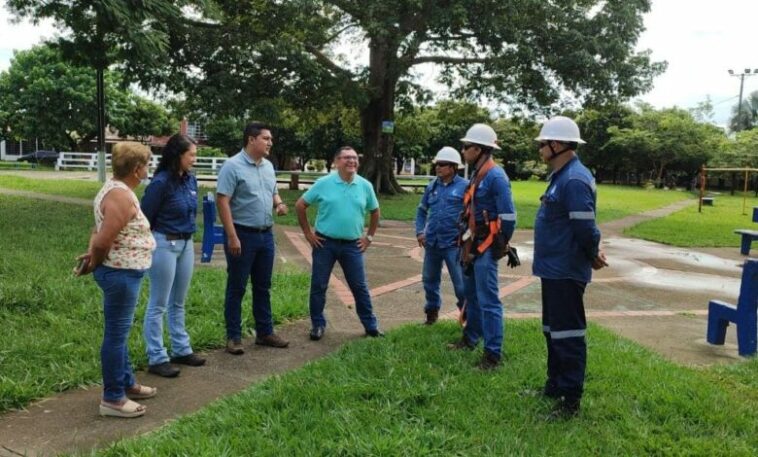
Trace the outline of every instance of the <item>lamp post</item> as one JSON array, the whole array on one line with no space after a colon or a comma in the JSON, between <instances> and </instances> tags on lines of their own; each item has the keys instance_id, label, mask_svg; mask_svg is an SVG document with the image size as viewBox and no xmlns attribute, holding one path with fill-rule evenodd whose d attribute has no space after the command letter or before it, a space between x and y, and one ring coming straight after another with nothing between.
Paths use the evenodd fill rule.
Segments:
<instances>
[{"instance_id":1,"label":"lamp post","mask_svg":"<svg viewBox=\"0 0 758 457\"><path fill-rule=\"evenodd\" d=\"M731 69L727 70L730 76L739 77L740 79L740 86L738 107L737 118L739 127L742 114L742 100L743 96L744 80L746 76L754 76L758 74L758 69L752 70L748 68L741 73L736 73Z\"/></svg>"}]
</instances>

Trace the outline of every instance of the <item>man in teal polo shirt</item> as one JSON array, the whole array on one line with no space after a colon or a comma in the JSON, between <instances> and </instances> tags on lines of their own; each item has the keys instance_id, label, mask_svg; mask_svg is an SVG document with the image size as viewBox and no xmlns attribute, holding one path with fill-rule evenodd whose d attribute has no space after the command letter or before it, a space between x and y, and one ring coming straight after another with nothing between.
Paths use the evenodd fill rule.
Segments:
<instances>
[{"instance_id":1,"label":"man in teal polo shirt","mask_svg":"<svg viewBox=\"0 0 758 457\"><path fill-rule=\"evenodd\" d=\"M346 146L339 149L335 155L333 162L337 171L319 179L297 202L295 206L299 223L306 238L312 247L312 270L310 296L310 312L312 323L310 339L316 341L323 337L326 325L324 314L327 287L335 261L340 263L356 304L356 311L368 337L379 337L384 335L378 328L377 319L373 313L371 300L365 274L363 253L371 243L377 228L380 215L378 201L372 186L367 180L357 174L358 164L358 153L351 147ZM306 209L313 204L317 205L318 209L314 232L307 218ZM363 231L366 212L371 213L367 235Z\"/></svg>"}]
</instances>

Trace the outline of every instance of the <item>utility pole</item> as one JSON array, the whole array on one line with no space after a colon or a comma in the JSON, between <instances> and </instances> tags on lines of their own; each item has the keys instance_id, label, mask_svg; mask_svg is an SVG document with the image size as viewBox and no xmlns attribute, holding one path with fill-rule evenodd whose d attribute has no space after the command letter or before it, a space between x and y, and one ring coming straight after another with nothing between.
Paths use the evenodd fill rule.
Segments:
<instances>
[{"instance_id":1,"label":"utility pole","mask_svg":"<svg viewBox=\"0 0 758 457\"><path fill-rule=\"evenodd\" d=\"M758 69L754 69L751 73L751 69L746 68L743 73L736 74L732 69L729 69L728 72L731 76L740 77L740 85L738 106L737 117L737 126L741 128L742 108L742 104L744 84L744 80L746 76L754 76L758 73Z\"/></svg>"}]
</instances>

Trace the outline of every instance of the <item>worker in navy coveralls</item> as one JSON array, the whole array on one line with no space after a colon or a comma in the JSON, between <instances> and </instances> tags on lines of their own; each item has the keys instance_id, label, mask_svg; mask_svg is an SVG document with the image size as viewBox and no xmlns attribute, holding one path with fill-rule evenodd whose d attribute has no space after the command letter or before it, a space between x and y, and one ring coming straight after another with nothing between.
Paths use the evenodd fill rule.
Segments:
<instances>
[{"instance_id":1,"label":"worker in navy coveralls","mask_svg":"<svg viewBox=\"0 0 758 457\"><path fill-rule=\"evenodd\" d=\"M438 177L429 183L418 206L415 223L418 244L425 249L422 274L422 280L425 292L425 325L433 325L438 319L441 303L440 288L442 267L443 261L448 270L457 300L457 308L461 309L465 301L464 285L458 246L458 223L463 207L463 198L469 181L457 175L458 168L462 165L460 153L451 147L446 146L439 150L434 159L435 172Z\"/></svg>"},{"instance_id":2,"label":"worker in navy coveralls","mask_svg":"<svg viewBox=\"0 0 758 457\"><path fill-rule=\"evenodd\" d=\"M600 269L607 265L605 256L599 245L601 235L596 223L596 185L592 174L580 161L576 153L577 145L583 144L577 124L567 117L556 116L544 124L538 137L540 158L551 167L546 193L542 196L535 224L533 274L541 278L542 292L542 324L547 347L547 379L542 394L558 400L552 417L570 417L578 414L584 385L586 362L586 322L583 298L586 285L591 281L592 269Z\"/></svg>"}]
</instances>

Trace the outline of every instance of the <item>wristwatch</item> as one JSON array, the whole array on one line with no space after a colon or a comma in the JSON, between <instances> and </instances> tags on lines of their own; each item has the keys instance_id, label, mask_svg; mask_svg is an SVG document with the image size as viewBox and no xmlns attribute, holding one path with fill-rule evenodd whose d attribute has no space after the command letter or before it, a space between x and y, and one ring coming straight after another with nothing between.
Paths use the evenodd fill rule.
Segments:
<instances>
[{"instance_id":1,"label":"wristwatch","mask_svg":"<svg viewBox=\"0 0 758 457\"><path fill-rule=\"evenodd\" d=\"M371 235L366 235L366 239L370 242L373 242L373 236Z\"/></svg>"}]
</instances>

